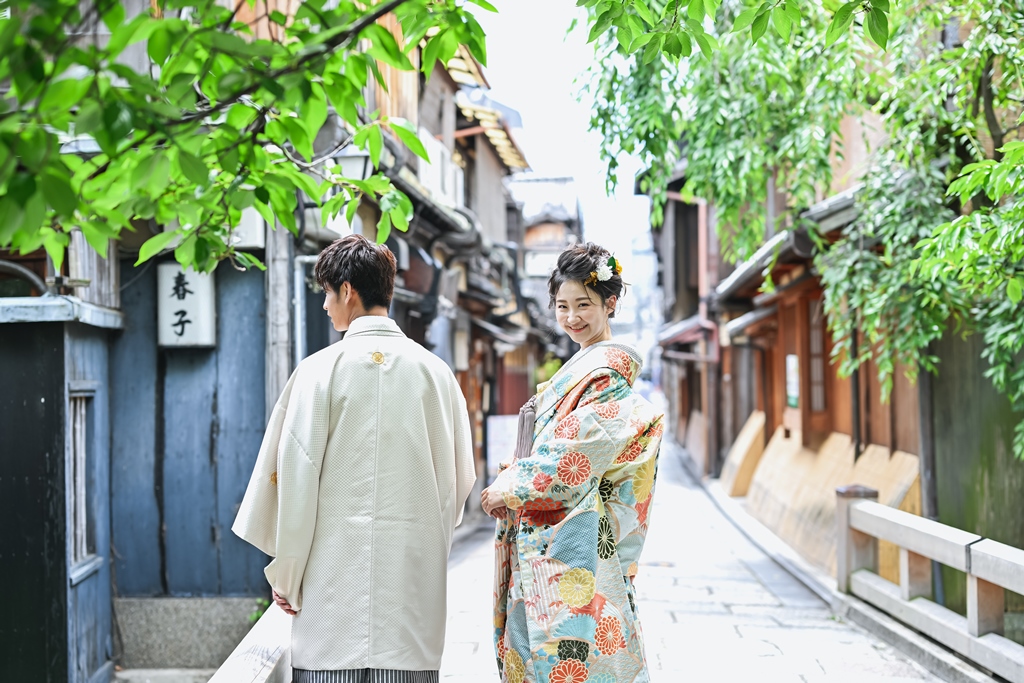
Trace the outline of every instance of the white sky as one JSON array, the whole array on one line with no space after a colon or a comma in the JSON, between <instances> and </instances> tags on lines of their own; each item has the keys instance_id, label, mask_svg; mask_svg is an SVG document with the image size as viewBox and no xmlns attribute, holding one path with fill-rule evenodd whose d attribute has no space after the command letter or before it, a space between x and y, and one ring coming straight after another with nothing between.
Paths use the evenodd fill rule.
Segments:
<instances>
[{"instance_id":1,"label":"white sky","mask_svg":"<svg viewBox=\"0 0 1024 683\"><path fill-rule=\"evenodd\" d=\"M524 129L512 131L533 171L540 176L571 176L575 178L583 213L585 237L601 244L621 257L624 268L629 268L632 239L646 235L650 229L647 198L633 196L633 179L640 166L637 160L624 155L619 160L619 185L613 198L605 195L605 167L599 158L600 135L588 132L591 107L589 99L578 100L586 68L594 61L593 45L586 45L586 32L580 27L567 36L566 32L575 16L585 26L584 12L568 0L490 0L499 10L498 15L481 10L473 12L487 34L488 62L485 73L492 88L491 98L520 112Z\"/></svg>"}]
</instances>

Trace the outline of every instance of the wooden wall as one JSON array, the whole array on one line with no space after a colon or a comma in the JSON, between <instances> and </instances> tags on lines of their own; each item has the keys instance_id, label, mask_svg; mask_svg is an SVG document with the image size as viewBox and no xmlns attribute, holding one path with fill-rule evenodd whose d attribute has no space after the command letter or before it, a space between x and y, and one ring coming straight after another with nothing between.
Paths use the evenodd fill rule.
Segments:
<instances>
[{"instance_id":1,"label":"wooden wall","mask_svg":"<svg viewBox=\"0 0 1024 683\"><path fill-rule=\"evenodd\" d=\"M120 308L119 275L120 269L117 257L117 244L112 240L108 241L106 257L98 255L87 242L81 231L76 229L71 232L71 239L67 254L69 278L89 280L88 286L74 288L74 295L87 302L106 307L116 309Z\"/></svg>"},{"instance_id":2,"label":"wooden wall","mask_svg":"<svg viewBox=\"0 0 1024 683\"><path fill-rule=\"evenodd\" d=\"M93 681L101 670L112 671L111 657L113 653L111 600L110 531L110 443L109 341L113 332L75 323L65 325L65 354L66 376L70 387L89 386L86 431L86 515L94 553L105 559L96 571L68 589L68 615L70 680L76 683Z\"/></svg>"},{"instance_id":3,"label":"wooden wall","mask_svg":"<svg viewBox=\"0 0 1024 683\"><path fill-rule=\"evenodd\" d=\"M948 333L935 347L935 353L940 359L938 376L933 379L932 400L938 498L938 514L941 522L1020 548L1024 545L1024 462L1013 457L1011 447L1014 426L1021 416L1013 412L1007 399L998 393L983 375L988 365L980 358L984 340L977 336L968 337L966 341ZM963 613L965 605L965 576L946 567L944 572L947 606ZM1007 608L1015 612L1024 612L1024 598L1007 592Z\"/></svg>"},{"instance_id":4,"label":"wooden wall","mask_svg":"<svg viewBox=\"0 0 1024 683\"><path fill-rule=\"evenodd\" d=\"M258 271L240 273L226 265L217 269L217 349L158 349L156 345L155 269L149 269L122 293L127 328L113 343L111 363L112 405L112 517L117 591L120 597L168 595L181 596L216 595L231 596L264 595L267 587L262 571L267 562L263 555L231 533L230 527L250 476L266 425L264 411L265 323L264 276ZM128 261L121 263L124 282L138 274Z\"/></svg>"},{"instance_id":5,"label":"wooden wall","mask_svg":"<svg viewBox=\"0 0 1024 683\"><path fill-rule=\"evenodd\" d=\"M476 153L473 165L473 189L470 208L475 212L481 222L483 235L495 242L504 242L508 240L506 201L502 183L505 172L504 166L484 135L476 135L475 139Z\"/></svg>"}]
</instances>

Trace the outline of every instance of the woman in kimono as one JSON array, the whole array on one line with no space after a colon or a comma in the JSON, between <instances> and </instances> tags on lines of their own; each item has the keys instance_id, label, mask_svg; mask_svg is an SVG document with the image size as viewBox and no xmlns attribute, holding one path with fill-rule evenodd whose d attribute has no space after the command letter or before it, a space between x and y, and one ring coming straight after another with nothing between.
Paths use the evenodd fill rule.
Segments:
<instances>
[{"instance_id":1,"label":"woman in kimono","mask_svg":"<svg viewBox=\"0 0 1024 683\"><path fill-rule=\"evenodd\" d=\"M497 520L494 638L499 670L504 683L645 683L649 680L633 585L648 525L662 428L662 415L631 389L642 365L634 348L613 341L609 324L623 287L618 261L601 247L589 243L564 250L549 281L549 295L560 326L583 348L534 395L520 413L519 434L513 461L482 494L483 508Z\"/></svg>"}]
</instances>

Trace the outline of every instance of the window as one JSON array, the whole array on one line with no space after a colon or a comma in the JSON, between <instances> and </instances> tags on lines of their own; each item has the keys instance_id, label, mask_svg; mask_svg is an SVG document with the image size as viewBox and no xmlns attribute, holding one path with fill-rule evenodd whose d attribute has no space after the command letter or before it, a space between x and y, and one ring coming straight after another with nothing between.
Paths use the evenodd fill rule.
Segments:
<instances>
[{"instance_id":1,"label":"window","mask_svg":"<svg viewBox=\"0 0 1024 683\"><path fill-rule=\"evenodd\" d=\"M811 412L822 412L826 411L825 380L824 333L824 325L821 300L808 301L809 337L809 364Z\"/></svg>"},{"instance_id":2,"label":"window","mask_svg":"<svg viewBox=\"0 0 1024 683\"><path fill-rule=\"evenodd\" d=\"M72 565L78 564L95 553L95 541L89 511L89 480L88 467L90 463L89 452L89 422L92 395L71 395L70 400L70 475L69 479L71 519L71 559Z\"/></svg>"}]
</instances>

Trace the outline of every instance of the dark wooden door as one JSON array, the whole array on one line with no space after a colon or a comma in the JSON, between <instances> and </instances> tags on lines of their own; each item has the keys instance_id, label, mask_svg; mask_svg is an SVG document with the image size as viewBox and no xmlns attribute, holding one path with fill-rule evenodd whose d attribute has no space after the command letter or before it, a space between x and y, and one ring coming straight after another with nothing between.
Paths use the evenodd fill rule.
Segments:
<instances>
[{"instance_id":1,"label":"dark wooden door","mask_svg":"<svg viewBox=\"0 0 1024 683\"><path fill-rule=\"evenodd\" d=\"M5 605L0 614L0 649L3 653L0 679L7 681L36 681L55 683L67 681L67 557L65 507L65 419L64 332L62 323L0 324L0 520L0 584L6 587Z\"/></svg>"}]
</instances>

